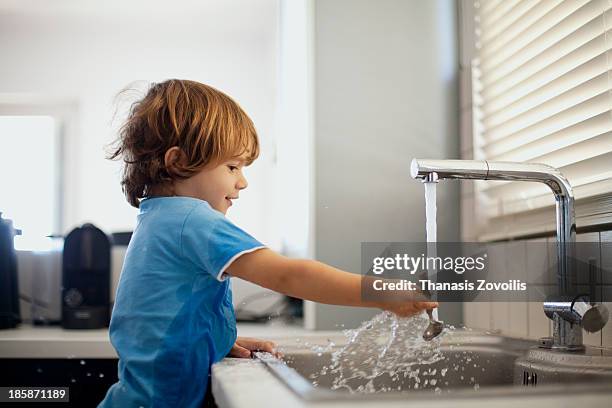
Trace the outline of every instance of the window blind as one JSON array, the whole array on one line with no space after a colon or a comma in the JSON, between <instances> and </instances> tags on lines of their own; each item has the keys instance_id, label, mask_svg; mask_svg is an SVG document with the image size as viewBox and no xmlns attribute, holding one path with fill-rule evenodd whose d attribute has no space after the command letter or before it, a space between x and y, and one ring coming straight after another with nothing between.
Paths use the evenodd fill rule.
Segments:
<instances>
[{"instance_id":1,"label":"window blind","mask_svg":"<svg viewBox=\"0 0 612 408\"><path fill-rule=\"evenodd\" d=\"M612 222L612 69L612 0L480 0L473 3L475 54L472 62L473 158L486 160L544 163L557 168L567 177L574 189L578 227ZM542 183L479 181L474 188L474 201L479 217L476 235L479 240L515 238L554 231L554 198L548 187Z\"/></svg>"}]
</instances>

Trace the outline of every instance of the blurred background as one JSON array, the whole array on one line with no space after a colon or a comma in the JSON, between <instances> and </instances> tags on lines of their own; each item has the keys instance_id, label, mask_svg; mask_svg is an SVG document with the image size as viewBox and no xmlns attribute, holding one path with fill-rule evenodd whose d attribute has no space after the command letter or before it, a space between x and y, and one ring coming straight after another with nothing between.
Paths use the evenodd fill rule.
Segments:
<instances>
[{"instance_id":1,"label":"blurred background","mask_svg":"<svg viewBox=\"0 0 612 408\"><path fill-rule=\"evenodd\" d=\"M260 135L261 156L246 172L250 184L227 217L273 249L293 257L313 258L359 274L361 242L425 241L424 188L408 176L411 158L473 158L543 162L561 168L576 188L579 231L597 233L584 239L601 240L612 221L612 150L610 110L609 1L600 1L300 0L154 1L0 0L0 135L2 143L0 212L22 233L15 238L21 312L23 322L60 323L62 304L62 255L67 235L90 222L108 238L100 248L111 247L109 298L111 308L125 250L138 212L127 204L119 187L121 163L105 159L129 104L141 97L151 83L173 77L208 83L232 96L252 118ZM438 189L438 240L512 241L526 252L526 239L547 240L554 236L554 198L543 187L520 184L446 183ZM309 330L354 327L376 311L285 301L280 296L234 279L234 303L244 320L259 320L281 312L295 317ZM445 304L440 312L449 322L463 323L465 307ZM117 94L128 85L134 90L117 99ZM480 323L491 326L487 314Z\"/></svg>"},{"instance_id":2,"label":"blurred background","mask_svg":"<svg viewBox=\"0 0 612 408\"><path fill-rule=\"evenodd\" d=\"M4 155L1 176L3 217L11 220L22 233L14 238L21 278L22 314L27 319L32 306L27 301L37 297L39 306L51 302L57 304L48 319L58 319L59 272L48 283L54 286L53 294L40 284L42 263L48 271L59 268L64 236L84 223L91 223L108 235L133 230L137 211L126 203L119 184L121 163L104 159L129 104L142 96L151 82L181 77L212 85L232 96L252 118L263 146L260 157L246 172L250 185L227 217L274 249L295 257L313 257L349 271L360 272L360 242L424 240L424 214L422 186L409 179L409 162L414 157L458 157L457 70L457 5L450 1L401 1L376 4L366 1L319 2L266 0L180 1L171 6L161 1L108 2L64 0L51 2L31 1L0 1L0 50L5 57L0 67L0 130ZM355 325L373 312L309 305L306 318L313 329ZM279 298L247 283L233 280L235 305L249 300L248 316L273 308ZM440 236L458 239L458 189L451 187L440 192ZM122 247L113 244L112 299L120 270ZM118 93L129 85L133 90L116 99ZM53 256L55 247L55 264L46 265Z\"/></svg>"}]
</instances>

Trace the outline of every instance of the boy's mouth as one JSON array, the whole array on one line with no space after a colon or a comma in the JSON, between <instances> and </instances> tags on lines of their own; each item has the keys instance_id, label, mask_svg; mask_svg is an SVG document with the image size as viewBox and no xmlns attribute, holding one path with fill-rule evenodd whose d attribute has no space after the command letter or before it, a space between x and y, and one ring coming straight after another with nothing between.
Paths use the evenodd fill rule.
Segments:
<instances>
[{"instance_id":1,"label":"boy's mouth","mask_svg":"<svg viewBox=\"0 0 612 408\"><path fill-rule=\"evenodd\" d=\"M226 196L225 198L229 205L230 206L234 205L233 204L232 200L239 198L237 197L228 197Z\"/></svg>"}]
</instances>

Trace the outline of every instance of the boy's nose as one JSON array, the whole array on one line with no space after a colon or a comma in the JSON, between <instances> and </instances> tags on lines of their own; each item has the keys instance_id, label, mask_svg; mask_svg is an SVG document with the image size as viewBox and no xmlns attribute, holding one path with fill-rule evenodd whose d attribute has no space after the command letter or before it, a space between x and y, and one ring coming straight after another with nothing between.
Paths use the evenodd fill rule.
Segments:
<instances>
[{"instance_id":1,"label":"boy's nose","mask_svg":"<svg viewBox=\"0 0 612 408\"><path fill-rule=\"evenodd\" d=\"M245 177L243 176L241 176L238 181L237 186L238 189L241 190L247 188L248 184L248 183Z\"/></svg>"}]
</instances>

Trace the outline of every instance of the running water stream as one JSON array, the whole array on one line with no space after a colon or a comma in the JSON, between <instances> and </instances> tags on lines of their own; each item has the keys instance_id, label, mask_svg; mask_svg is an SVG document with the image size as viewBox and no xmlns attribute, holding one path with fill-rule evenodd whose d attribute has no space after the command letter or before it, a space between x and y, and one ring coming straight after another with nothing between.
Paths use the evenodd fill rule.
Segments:
<instances>
[{"instance_id":1,"label":"running water stream","mask_svg":"<svg viewBox=\"0 0 612 408\"><path fill-rule=\"evenodd\" d=\"M437 232L436 215L437 211L436 198L436 182L424 182L425 194L426 220L426 241L429 243L435 243L437 240Z\"/></svg>"},{"instance_id":2,"label":"running water stream","mask_svg":"<svg viewBox=\"0 0 612 408\"><path fill-rule=\"evenodd\" d=\"M427 257L437 257L437 251L436 244L437 240L437 226L436 217L437 213L436 194L436 188L437 182L424 182L426 215L426 231L427 253ZM428 270L428 279L431 281L436 281L437 272L435 268L435 263ZM438 312L437 308L433 310L432 317L436 320L438 320ZM433 300L437 300L435 294L433 294Z\"/></svg>"}]
</instances>

